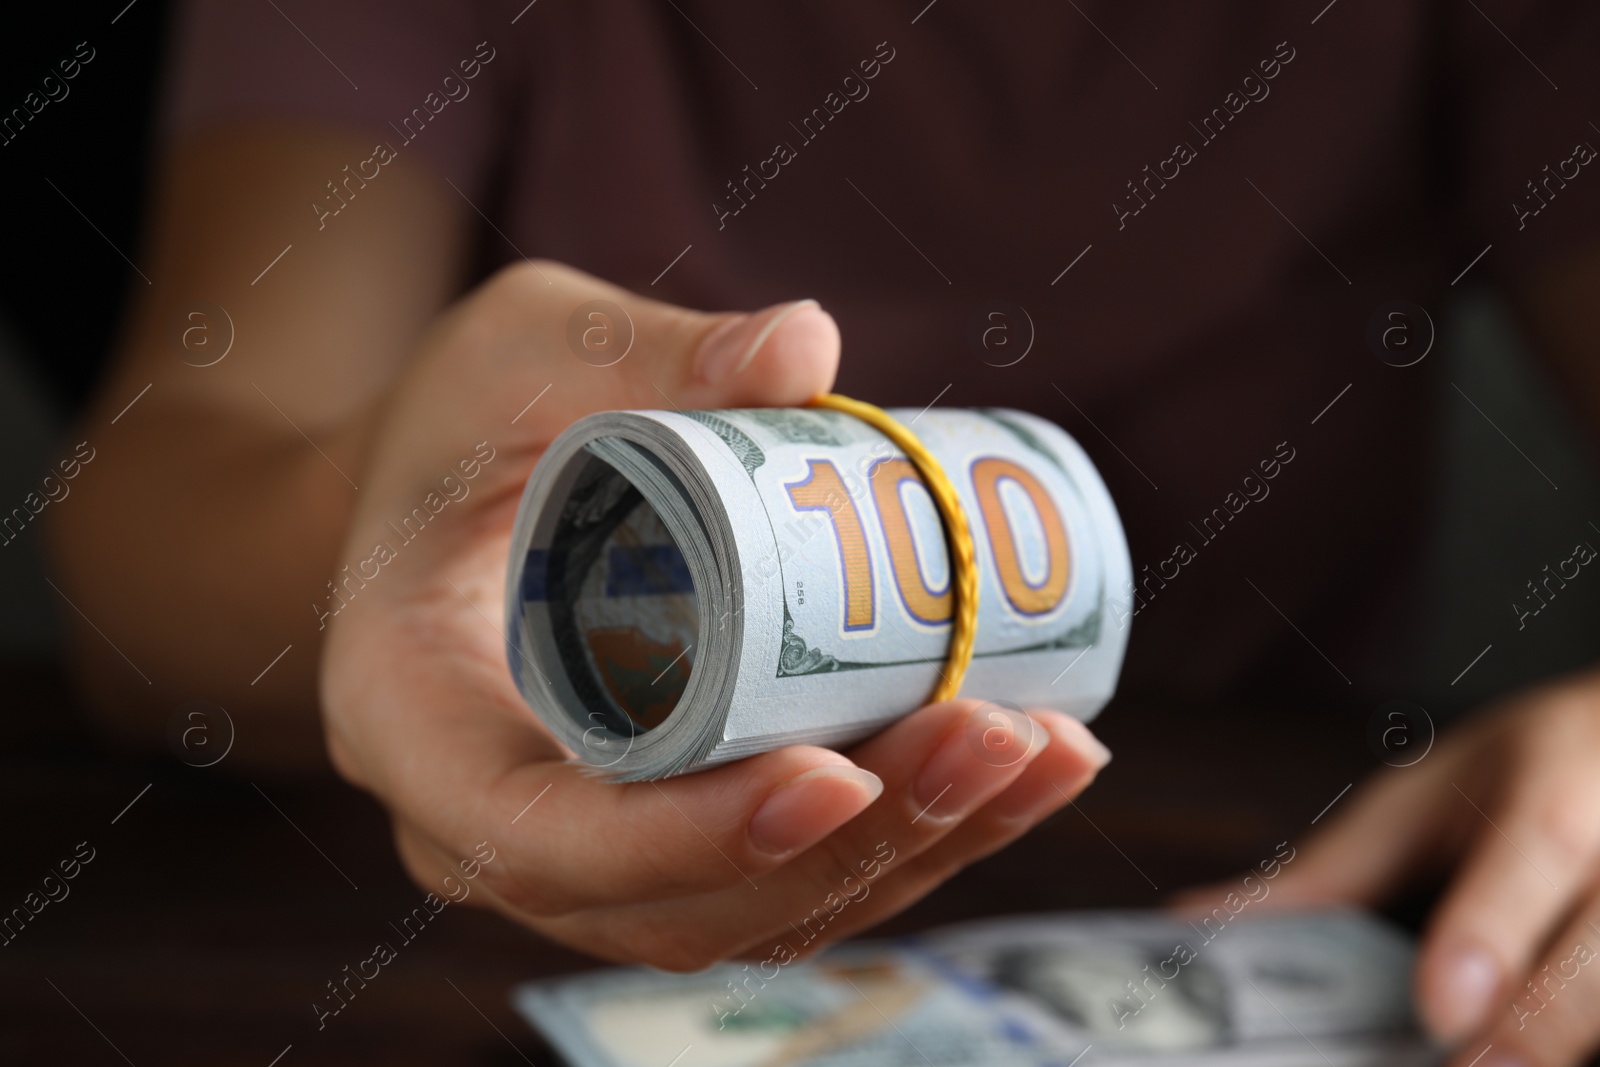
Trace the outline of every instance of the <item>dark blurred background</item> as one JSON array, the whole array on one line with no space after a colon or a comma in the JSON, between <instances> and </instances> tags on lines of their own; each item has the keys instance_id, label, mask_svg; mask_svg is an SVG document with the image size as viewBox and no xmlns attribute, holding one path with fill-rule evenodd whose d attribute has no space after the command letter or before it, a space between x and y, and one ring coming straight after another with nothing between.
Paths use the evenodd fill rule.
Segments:
<instances>
[{"instance_id":1,"label":"dark blurred background","mask_svg":"<svg viewBox=\"0 0 1600 1067\"><path fill-rule=\"evenodd\" d=\"M158 93L169 5L161 0L139 0L122 12L127 0L114 3L39 5L13 12L0 39L0 108L8 116L84 40L95 49L95 59L68 83L69 95L48 105L0 149L0 188L9 207L0 221L5 283L0 289L0 485L8 509L35 488L40 473L53 458L72 416L88 397L122 314L129 283L144 284L115 249L133 255L139 243L140 217L150 167L151 119ZM40 576L41 538L24 535L0 552L0 639L7 654L47 655L56 647L59 600Z\"/></svg>"},{"instance_id":2,"label":"dark blurred background","mask_svg":"<svg viewBox=\"0 0 1600 1067\"><path fill-rule=\"evenodd\" d=\"M0 824L7 847L0 865L0 911L9 909L82 840L98 849L66 900L45 909L0 955L0 1063L50 1058L66 1062L268 1062L287 1045L298 1046L284 1062L545 1062L546 1053L505 1007L505 989L516 980L581 964L484 914L453 908L380 990L320 1035L309 1006L344 963L356 961L417 898L393 859L381 810L338 782L253 778L107 749L86 726L59 658L62 613L72 611L45 579L40 531L33 526L0 551ZM92 389L137 276L117 248L138 260L169 4L156 0L33 6L10 13L0 41L0 108L10 110L84 39L97 58L0 153L4 285L0 287L0 504L19 504L51 461L70 450L69 425ZM1438 721L1503 691L1589 662L1600 623L1600 587L1579 585L1538 622L1538 640L1504 640L1512 600L1527 577L1570 552L1572 534L1600 521L1592 446L1561 406L1500 298L1472 288L1433 312L1442 332L1431 358L1448 364L1438 403L1445 440L1428 562L1428 652L1393 694L1420 702ZM1137 738L1154 755L1091 791L1078 814L1063 812L1052 831L1087 857L1081 886L1034 885L1002 855L895 924L896 930L947 918L962 899L998 880L1011 886L989 909L1146 903L1192 874L1217 875L1254 856L1232 854L1257 839L1247 794L1212 799L1189 826L1155 826L1142 819L1140 797L1163 766L1160 751L1180 761L1185 737ZM1292 779L1297 760L1325 758L1309 734L1307 752L1278 752L1278 774ZM1499 431L1447 384L1493 399ZM1498 646L1455 685L1448 683L1491 638ZM1138 861L1137 874L1105 848L1099 829ZM336 875L307 845L340 859ZM1508 436L1550 477L1538 478ZM1114 715L1105 724L1113 749L1120 744ZM1482 594L1503 587L1503 604Z\"/></svg>"},{"instance_id":3,"label":"dark blurred background","mask_svg":"<svg viewBox=\"0 0 1600 1067\"><path fill-rule=\"evenodd\" d=\"M0 42L0 102L9 111L82 40L96 48L96 57L70 85L70 96L49 106L0 152L5 285L0 295L0 500L19 502L60 447L67 427L92 390L137 275L117 250L139 260L142 209L152 163L152 115L161 90L166 27L174 6L164 0L113 0L109 3L35 7L14 15ZM1454 688L1436 681L1454 675L1502 622L1525 577L1570 548L1564 534L1600 517L1591 442L1553 395L1546 377L1496 293L1467 288L1450 307L1430 309L1441 326L1440 343L1428 358L1447 362L1448 374L1468 395L1493 397L1497 424L1561 488L1553 490L1485 419L1448 386L1439 397L1448 457L1435 521L1429 663L1418 665L1415 697L1444 709L1469 705L1524 681L1584 664L1600 612L1600 599L1574 595L1561 611L1540 617L1540 639L1496 650ZM9 656L49 656L56 647L61 601L41 578L40 539L30 532L0 553L0 648ZM1474 574L1478 590L1504 585L1507 605L1486 602L1481 593L1455 598L1462 574Z\"/></svg>"}]
</instances>

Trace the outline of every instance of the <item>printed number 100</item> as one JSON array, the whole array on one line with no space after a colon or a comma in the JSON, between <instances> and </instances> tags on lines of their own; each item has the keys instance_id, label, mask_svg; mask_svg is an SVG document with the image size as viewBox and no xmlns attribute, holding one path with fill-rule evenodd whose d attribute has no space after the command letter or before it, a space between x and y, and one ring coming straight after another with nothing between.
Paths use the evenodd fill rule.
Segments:
<instances>
[{"instance_id":1,"label":"printed number 100","mask_svg":"<svg viewBox=\"0 0 1600 1067\"><path fill-rule=\"evenodd\" d=\"M1033 474L1012 460L986 456L970 464L973 486L1001 588L1014 611L1031 617L1054 611L1066 593L1070 570L1070 554L1065 525L1049 493ZM784 485L796 511L823 510L830 519L840 557L845 631L866 631L876 626L876 610L872 560L861 515L832 460L809 460L807 478ZM906 481L924 484L911 462L897 457L876 462L867 474L872 487L872 502L887 542L891 572L899 595L912 617L926 625L948 623L952 614L952 597L948 578L941 589L930 588L919 559L900 487ZM1038 582L1030 581L1024 571L1019 543L1001 498L1001 484L1010 482L1027 497L1043 529L1046 556L1044 574Z\"/></svg>"}]
</instances>

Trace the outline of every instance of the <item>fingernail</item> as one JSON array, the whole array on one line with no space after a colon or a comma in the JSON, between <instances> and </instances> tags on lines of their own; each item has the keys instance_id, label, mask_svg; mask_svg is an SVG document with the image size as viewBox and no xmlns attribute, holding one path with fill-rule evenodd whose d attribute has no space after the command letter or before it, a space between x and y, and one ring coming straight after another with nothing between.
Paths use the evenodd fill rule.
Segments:
<instances>
[{"instance_id":1,"label":"fingernail","mask_svg":"<svg viewBox=\"0 0 1600 1067\"><path fill-rule=\"evenodd\" d=\"M1021 822L1035 822L1049 812L1069 802L1110 759L1110 752L1077 720L1063 713L1053 711L1033 712L1030 718L1042 724L1050 745L1058 745L1075 750L1084 757L1089 766L1088 773L1061 781L1040 780L1025 791L1021 782L1013 785L991 804L991 809L1000 817Z\"/></svg>"},{"instance_id":2,"label":"fingernail","mask_svg":"<svg viewBox=\"0 0 1600 1067\"><path fill-rule=\"evenodd\" d=\"M972 811L1014 778L1044 747L1045 737L1036 736L1032 728L1026 736L1012 727L1009 716L993 723L986 715L998 714L987 706L980 706L942 741L925 763L913 787L913 799L918 809L913 821L929 818L940 820L959 818ZM1001 729L1011 738L1006 747L995 749L987 745L983 734Z\"/></svg>"},{"instance_id":3,"label":"fingernail","mask_svg":"<svg viewBox=\"0 0 1600 1067\"><path fill-rule=\"evenodd\" d=\"M851 765L828 765L809 770L782 784L765 800L749 822L747 831L752 842L761 852L781 856L816 843L869 806L884 791L883 781L870 771Z\"/></svg>"},{"instance_id":4,"label":"fingernail","mask_svg":"<svg viewBox=\"0 0 1600 1067\"><path fill-rule=\"evenodd\" d=\"M703 338L695 359L695 373L700 380L708 384L718 384L736 375L747 366L761 347L781 323L801 309L821 307L815 299L806 299L772 307L758 312L733 316L715 327Z\"/></svg>"},{"instance_id":5,"label":"fingernail","mask_svg":"<svg viewBox=\"0 0 1600 1067\"><path fill-rule=\"evenodd\" d=\"M1053 739L1070 746L1086 757L1096 771L1104 768L1112 759L1112 752L1080 721L1064 713L1046 712L1042 716Z\"/></svg>"},{"instance_id":6,"label":"fingernail","mask_svg":"<svg viewBox=\"0 0 1600 1067\"><path fill-rule=\"evenodd\" d=\"M1469 947L1454 949L1445 954L1436 972L1439 976L1435 990L1427 999L1427 1017L1435 1036L1444 1040L1452 1040L1468 1033L1481 1025L1501 980L1501 969L1495 958L1482 948Z\"/></svg>"}]
</instances>

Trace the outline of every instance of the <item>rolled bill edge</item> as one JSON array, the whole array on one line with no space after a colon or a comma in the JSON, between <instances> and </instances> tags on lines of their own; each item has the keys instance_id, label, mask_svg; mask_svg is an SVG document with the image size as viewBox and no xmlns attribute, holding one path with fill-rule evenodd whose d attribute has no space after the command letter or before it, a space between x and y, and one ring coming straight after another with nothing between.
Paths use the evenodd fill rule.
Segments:
<instances>
[{"instance_id":1,"label":"rolled bill edge","mask_svg":"<svg viewBox=\"0 0 1600 1067\"><path fill-rule=\"evenodd\" d=\"M665 778L797 742L842 747L921 707L943 668L949 624L915 616L907 599L906 556L893 558L885 510L895 513L902 544L913 540L921 596L949 586L941 532L925 490L902 477L892 495L873 491L878 464L904 458L879 432L838 411L776 409L715 412L605 412L580 420L553 441L528 480L513 531L505 594L509 668L524 699L555 736L596 773L622 780ZM1120 521L1100 476L1076 442L1051 422L1013 410L895 412L940 460L962 500L978 549L980 595L977 651L959 693L1012 708L1054 707L1087 721L1111 698L1122 661L1131 617L1132 568ZM582 630L581 617L626 618L638 576L614 561L639 555L661 567L656 585L677 595L679 638L654 642L599 681L595 635L616 627ZM655 514L639 527L664 531L671 545L617 546L618 527L640 500ZM850 504L802 496L820 471L839 480ZM628 694L658 687L677 694L673 704L623 706L623 674ZM849 583L865 589L874 612L863 625ZM1039 555L1064 543L1063 560ZM864 559L852 572L846 546Z\"/></svg>"}]
</instances>

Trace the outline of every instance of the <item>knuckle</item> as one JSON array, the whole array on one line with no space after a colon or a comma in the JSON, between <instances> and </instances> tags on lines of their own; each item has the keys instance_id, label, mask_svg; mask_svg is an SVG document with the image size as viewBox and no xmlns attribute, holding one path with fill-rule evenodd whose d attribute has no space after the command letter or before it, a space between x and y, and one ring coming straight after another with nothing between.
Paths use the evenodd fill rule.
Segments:
<instances>
[{"instance_id":1,"label":"knuckle","mask_svg":"<svg viewBox=\"0 0 1600 1067\"><path fill-rule=\"evenodd\" d=\"M437 877L436 865L432 862L432 858L421 844L401 821L396 820L391 823L391 836L397 855L408 878L419 888L431 891L433 879Z\"/></svg>"},{"instance_id":2,"label":"knuckle","mask_svg":"<svg viewBox=\"0 0 1600 1067\"><path fill-rule=\"evenodd\" d=\"M547 298L552 291L552 281L555 265L540 261L520 260L499 268L479 287L477 302L479 307L491 309L519 308Z\"/></svg>"},{"instance_id":3,"label":"knuckle","mask_svg":"<svg viewBox=\"0 0 1600 1067\"><path fill-rule=\"evenodd\" d=\"M559 918L573 911L570 894L563 891L548 877L531 874L520 864L508 858L506 862L483 867L479 875L484 888L508 907L527 916L545 919Z\"/></svg>"},{"instance_id":4,"label":"knuckle","mask_svg":"<svg viewBox=\"0 0 1600 1067\"><path fill-rule=\"evenodd\" d=\"M409 850L401 849L400 856L402 866L407 876L414 886L425 891L431 892L433 888L432 872L422 863L409 854Z\"/></svg>"},{"instance_id":5,"label":"knuckle","mask_svg":"<svg viewBox=\"0 0 1600 1067\"><path fill-rule=\"evenodd\" d=\"M1553 851L1563 856L1574 857L1585 855L1593 848L1595 829L1592 819L1594 804L1591 795L1595 790L1587 783L1576 783L1555 790L1534 807L1530 816L1531 831Z\"/></svg>"},{"instance_id":6,"label":"knuckle","mask_svg":"<svg viewBox=\"0 0 1600 1067\"><path fill-rule=\"evenodd\" d=\"M1569 752L1575 748L1590 750L1600 747L1600 704L1590 692L1583 688L1564 686L1553 691L1542 701L1532 718L1531 727L1532 739L1542 751Z\"/></svg>"},{"instance_id":7,"label":"knuckle","mask_svg":"<svg viewBox=\"0 0 1600 1067\"><path fill-rule=\"evenodd\" d=\"M499 268L490 278L489 285L498 290L509 290L515 294L520 294L536 286L543 288L547 287L546 279L555 265L534 260L519 260Z\"/></svg>"},{"instance_id":8,"label":"knuckle","mask_svg":"<svg viewBox=\"0 0 1600 1067\"><path fill-rule=\"evenodd\" d=\"M739 317L738 312L706 313L687 308L672 306L659 320L657 324L661 342L656 349L658 358L669 353L686 353L695 351L708 335L720 325Z\"/></svg>"},{"instance_id":9,"label":"knuckle","mask_svg":"<svg viewBox=\"0 0 1600 1067\"><path fill-rule=\"evenodd\" d=\"M658 925L640 932L640 939L635 942L635 954L639 962L669 973L684 974L701 971L721 961L726 956L702 936L696 936L694 932L682 930L665 931Z\"/></svg>"},{"instance_id":10,"label":"knuckle","mask_svg":"<svg viewBox=\"0 0 1600 1067\"><path fill-rule=\"evenodd\" d=\"M367 789L366 780L359 767L352 747L344 740L339 731L330 726L324 730L324 745L330 761L336 773L345 782L357 788Z\"/></svg>"}]
</instances>

